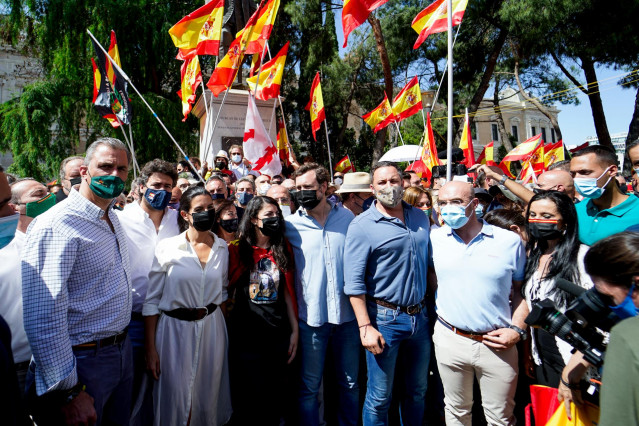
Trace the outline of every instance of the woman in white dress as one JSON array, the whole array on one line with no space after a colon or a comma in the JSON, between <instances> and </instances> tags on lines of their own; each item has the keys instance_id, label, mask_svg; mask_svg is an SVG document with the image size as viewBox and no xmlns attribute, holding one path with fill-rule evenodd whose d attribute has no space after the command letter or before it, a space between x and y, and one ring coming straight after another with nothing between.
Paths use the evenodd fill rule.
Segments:
<instances>
[{"instance_id":1,"label":"woman in white dress","mask_svg":"<svg viewBox=\"0 0 639 426\"><path fill-rule=\"evenodd\" d=\"M222 425L228 421L232 411L230 397L227 352L227 332L220 306L227 298L228 272L228 245L210 231L215 219L212 197L203 187L191 187L183 195L180 201L180 222L186 231L175 237L161 241L156 248L154 263L149 276L149 286L143 312L145 317L147 368L155 380L153 393L155 425Z\"/></svg>"},{"instance_id":2,"label":"woman in white dress","mask_svg":"<svg viewBox=\"0 0 639 426\"><path fill-rule=\"evenodd\" d=\"M530 311L534 303L549 298L560 311L564 312L574 297L557 287L556 280L561 278L588 289L594 285L583 269L583 259L588 247L579 243L577 216L573 201L565 194L555 191L545 191L537 194L531 199L526 213L528 238L527 249L528 257L523 292ZM535 376L538 384L553 387L558 387L562 370L570 357L572 347L564 341L551 335L543 329L534 328L530 331L532 336L531 343L532 355L535 366Z\"/></svg>"}]
</instances>

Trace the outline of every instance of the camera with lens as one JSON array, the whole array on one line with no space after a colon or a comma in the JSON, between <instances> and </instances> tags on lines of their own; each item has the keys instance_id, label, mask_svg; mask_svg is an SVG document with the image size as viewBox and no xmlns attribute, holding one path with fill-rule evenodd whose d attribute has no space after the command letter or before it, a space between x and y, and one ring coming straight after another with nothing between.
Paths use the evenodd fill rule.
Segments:
<instances>
[{"instance_id":1,"label":"camera with lens","mask_svg":"<svg viewBox=\"0 0 639 426\"><path fill-rule=\"evenodd\" d=\"M532 310L525 321L530 326L542 329L568 343L583 354L585 360L598 367L603 365L606 346L605 335L619 320L611 311L609 307L612 303L609 297L600 293L594 288L586 290L565 280L556 279L557 286L570 294L577 296L576 300L569 305L565 313L561 313L550 299L546 299L535 303Z\"/></svg>"},{"instance_id":2,"label":"camera with lens","mask_svg":"<svg viewBox=\"0 0 639 426\"><path fill-rule=\"evenodd\" d=\"M452 165L451 163L452 176L463 176L467 174L467 167L460 162L464 161L464 157L463 150L457 148L453 148L452 153ZM446 177L446 172L447 166L434 166L432 169L432 178ZM447 153L445 150L438 152L438 159L447 159Z\"/></svg>"}]
</instances>

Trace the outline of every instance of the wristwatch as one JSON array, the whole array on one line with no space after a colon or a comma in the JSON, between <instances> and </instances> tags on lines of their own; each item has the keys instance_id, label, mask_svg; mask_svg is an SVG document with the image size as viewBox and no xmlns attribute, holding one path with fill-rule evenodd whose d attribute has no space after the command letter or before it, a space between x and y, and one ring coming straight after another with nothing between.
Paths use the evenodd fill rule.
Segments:
<instances>
[{"instance_id":1,"label":"wristwatch","mask_svg":"<svg viewBox=\"0 0 639 426\"><path fill-rule=\"evenodd\" d=\"M504 185L505 183L508 179L509 178L505 175L503 175L499 182L500 185Z\"/></svg>"},{"instance_id":2,"label":"wristwatch","mask_svg":"<svg viewBox=\"0 0 639 426\"><path fill-rule=\"evenodd\" d=\"M65 394L65 404L69 403L83 391L86 390L86 386L78 382L73 388L67 390Z\"/></svg>"},{"instance_id":3,"label":"wristwatch","mask_svg":"<svg viewBox=\"0 0 639 426\"><path fill-rule=\"evenodd\" d=\"M523 341L527 339L527 332L519 327L514 325L510 325L509 328L512 329L517 332L520 336L520 340Z\"/></svg>"}]
</instances>

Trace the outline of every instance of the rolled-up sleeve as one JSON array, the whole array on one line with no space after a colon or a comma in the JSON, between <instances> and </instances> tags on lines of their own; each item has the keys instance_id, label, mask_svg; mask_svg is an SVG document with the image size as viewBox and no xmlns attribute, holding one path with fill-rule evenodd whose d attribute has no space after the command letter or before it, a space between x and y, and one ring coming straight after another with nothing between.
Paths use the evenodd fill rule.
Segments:
<instances>
[{"instance_id":1,"label":"rolled-up sleeve","mask_svg":"<svg viewBox=\"0 0 639 426\"><path fill-rule=\"evenodd\" d=\"M77 240L60 234L50 227L36 227L31 229L27 236L22 256L23 313L25 330L36 362L36 391L39 396L51 390L69 389L77 384L76 362L72 349L67 318L69 303L67 282L76 258L78 247Z\"/></svg>"},{"instance_id":2,"label":"rolled-up sleeve","mask_svg":"<svg viewBox=\"0 0 639 426\"><path fill-rule=\"evenodd\" d=\"M366 232L361 224L359 220L354 220L349 226L347 233L344 252L345 280L344 291L346 295L352 296L367 294L366 275L368 259L372 249Z\"/></svg>"},{"instance_id":3,"label":"rolled-up sleeve","mask_svg":"<svg viewBox=\"0 0 639 426\"><path fill-rule=\"evenodd\" d=\"M160 315L159 304L163 294L166 275L166 268L161 259L161 252L162 248L161 245L157 247L152 266L149 275L147 294L142 313L145 316Z\"/></svg>"}]
</instances>

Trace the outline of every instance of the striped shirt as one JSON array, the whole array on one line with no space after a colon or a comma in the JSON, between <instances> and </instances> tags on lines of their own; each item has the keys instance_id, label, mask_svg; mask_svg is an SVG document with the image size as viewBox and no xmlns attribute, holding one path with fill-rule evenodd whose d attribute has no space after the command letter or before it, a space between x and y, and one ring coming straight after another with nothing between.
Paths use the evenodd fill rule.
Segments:
<instances>
[{"instance_id":1,"label":"striped shirt","mask_svg":"<svg viewBox=\"0 0 639 426\"><path fill-rule=\"evenodd\" d=\"M23 298L24 308L24 325L33 353L36 366L35 375L37 395L41 395L50 390L69 389L78 383L75 357L72 350L72 346L105 338L121 333L129 324L132 302L129 260L125 235L114 211L110 205L107 211L115 233L111 229L106 221L101 219L105 212L73 189L67 199L59 203L33 221L29 227L22 257Z\"/></svg>"}]
</instances>

